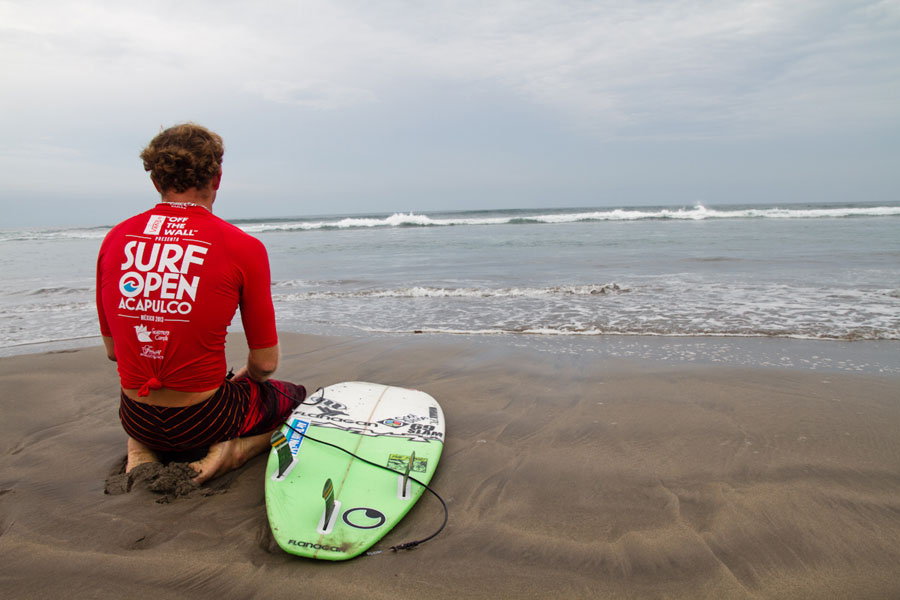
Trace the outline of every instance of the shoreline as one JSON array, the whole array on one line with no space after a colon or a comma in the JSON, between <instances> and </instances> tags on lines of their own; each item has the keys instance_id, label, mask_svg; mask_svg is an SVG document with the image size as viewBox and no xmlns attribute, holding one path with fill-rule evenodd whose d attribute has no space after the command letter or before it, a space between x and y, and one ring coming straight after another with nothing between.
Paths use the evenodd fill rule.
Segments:
<instances>
[{"instance_id":1,"label":"shoreline","mask_svg":"<svg viewBox=\"0 0 900 600\"><path fill-rule=\"evenodd\" d=\"M340 330L301 332L279 331L280 336L338 337L361 340L382 338L392 344L399 340L417 340L441 344L448 343L473 344L477 346L494 346L513 350L524 349L552 355L589 355L596 360L628 360L654 365L684 365L790 369L825 372L848 372L881 375L900 374L900 340L832 340L755 336L685 336L612 334L599 336L511 334L476 334L361 332L356 329L347 328ZM67 351L88 348L101 343L98 335L22 344L0 348L0 359L16 356ZM240 330L229 332L229 337L242 335Z\"/></svg>"},{"instance_id":2,"label":"shoreline","mask_svg":"<svg viewBox=\"0 0 900 600\"><path fill-rule=\"evenodd\" d=\"M264 456L204 486L209 491L159 504L159 495L143 488L115 496L103 494L104 480L124 456L124 433L118 423L115 368L99 347L0 358L4 419L0 425L0 558L6 566L0 585L8 597L33 598L59 594L103 598L152 594L155 599L277 597L287 586L321 598L365 597L674 598L880 598L900 595L900 522L895 518L900 508L900 376L661 362L550 352L468 340L421 337L331 337L283 333L281 365L276 376L306 385L310 390L339 381L362 380L422 389L440 401L447 419L447 443L432 485L449 503L450 521L444 533L413 551L362 557L341 564L296 559L271 546L263 496ZM426 495L378 547L414 539L442 518L438 503ZM246 356L241 336L229 336L228 364L240 364Z\"/></svg>"}]
</instances>

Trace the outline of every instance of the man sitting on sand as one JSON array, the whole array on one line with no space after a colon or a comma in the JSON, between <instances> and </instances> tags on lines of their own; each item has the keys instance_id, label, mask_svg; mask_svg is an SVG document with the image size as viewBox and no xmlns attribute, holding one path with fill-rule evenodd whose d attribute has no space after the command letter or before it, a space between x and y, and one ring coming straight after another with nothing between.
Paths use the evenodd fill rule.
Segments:
<instances>
[{"instance_id":1,"label":"man sitting on sand","mask_svg":"<svg viewBox=\"0 0 900 600\"><path fill-rule=\"evenodd\" d=\"M209 447L206 457L190 465L199 473L194 480L198 484L236 468L267 448L270 434L306 396L305 387L269 379L278 366L279 354L267 253L262 243L211 213L222 175L223 143L218 135L195 124L181 124L161 132L140 155L162 200L155 207L115 226L102 242L97 265L97 304L101 331L109 359L117 362L121 385L120 420L128 436L126 473L143 463L159 460L154 452L179 452ZM225 352L226 330L239 306L249 352L246 366L228 379Z\"/></svg>"}]
</instances>

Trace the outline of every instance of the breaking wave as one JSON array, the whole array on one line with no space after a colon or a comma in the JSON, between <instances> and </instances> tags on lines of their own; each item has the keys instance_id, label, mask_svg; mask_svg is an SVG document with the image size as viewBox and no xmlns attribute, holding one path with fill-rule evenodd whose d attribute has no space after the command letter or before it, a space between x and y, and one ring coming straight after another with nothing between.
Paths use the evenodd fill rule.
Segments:
<instances>
[{"instance_id":1,"label":"breaking wave","mask_svg":"<svg viewBox=\"0 0 900 600\"><path fill-rule=\"evenodd\" d=\"M425 214L397 212L387 216L360 216L312 218L244 219L231 220L234 224L251 234L324 230L344 230L359 229L541 224L558 224L582 222L619 222L653 220L692 221L736 219L810 219L868 217L900 217L900 206L820 206L783 208L750 206L746 207L708 208L701 203L689 208L633 208L534 210L507 210ZM101 240L111 228L101 226L95 227L0 230L0 243L35 240L71 240L76 239Z\"/></svg>"},{"instance_id":2,"label":"breaking wave","mask_svg":"<svg viewBox=\"0 0 900 600\"><path fill-rule=\"evenodd\" d=\"M411 213L395 213L386 217L352 217L330 220L303 220L272 222L235 222L238 226L249 233L259 233L281 231L297 231L384 228L543 224L559 224L581 222L598 222L656 220L692 221L732 219L809 219L863 217L887 217L900 216L900 206L859 207L771 208L751 208L711 209L699 204L691 208L627 209L610 209L583 211L534 212L530 214L523 211L494 212L487 215L479 213L458 213L442 217Z\"/></svg>"}]
</instances>

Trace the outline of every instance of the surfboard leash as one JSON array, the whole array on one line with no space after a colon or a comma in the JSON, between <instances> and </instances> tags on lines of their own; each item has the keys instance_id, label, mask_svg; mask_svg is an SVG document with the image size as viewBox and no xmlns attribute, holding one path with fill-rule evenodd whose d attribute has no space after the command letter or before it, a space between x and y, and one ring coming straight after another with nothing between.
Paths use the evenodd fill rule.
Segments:
<instances>
[{"instance_id":1,"label":"surfboard leash","mask_svg":"<svg viewBox=\"0 0 900 600\"><path fill-rule=\"evenodd\" d=\"M434 538L444 530L449 520L449 509L442 497L431 487L408 474L408 479L418 484L433 495L440 503L444 512L443 522L437 530L425 538L404 543L389 547L393 552L412 549ZM338 445L316 438L298 430L286 422L283 424L298 435L323 445L337 449L362 462L402 477L404 473L364 458ZM267 381L272 388L286 397L290 396ZM314 394L324 388L319 388Z\"/></svg>"}]
</instances>

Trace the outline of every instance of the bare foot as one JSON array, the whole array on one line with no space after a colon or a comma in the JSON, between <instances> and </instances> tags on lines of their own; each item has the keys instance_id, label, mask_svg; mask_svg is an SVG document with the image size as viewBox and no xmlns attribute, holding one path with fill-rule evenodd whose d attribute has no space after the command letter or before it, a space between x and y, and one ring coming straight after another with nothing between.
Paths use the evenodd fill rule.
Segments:
<instances>
[{"instance_id":1,"label":"bare foot","mask_svg":"<svg viewBox=\"0 0 900 600\"><path fill-rule=\"evenodd\" d=\"M269 446L271 432L243 438L236 438L215 444L211 446L206 457L189 465L199 474L192 480L197 484L201 484L208 480L222 475L243 465L251 458L266 450Z\"/></svg>"},{"instance_id":2,"label":"bare foot","mask_svg":"<svg viewBox=\"0 0 900 600\"><path fill-rule=\"evenodd\" d=\"M153 451L133 438L129 437L127 443L127 457L125 473L128 473L141 464L159 462L158 458Z\"/></svg>"}]
</instances>

